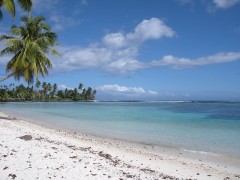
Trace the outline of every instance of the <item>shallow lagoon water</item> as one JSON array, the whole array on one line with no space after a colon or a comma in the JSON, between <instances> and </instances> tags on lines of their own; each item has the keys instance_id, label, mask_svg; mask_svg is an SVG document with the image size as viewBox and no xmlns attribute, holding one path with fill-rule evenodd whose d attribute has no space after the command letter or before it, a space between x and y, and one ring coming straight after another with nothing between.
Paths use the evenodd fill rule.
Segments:
<instances>
[{"instance_id":1,"label":"shallow lagoon water","mask_svg":"<svg viewBox=\"0 0 240 180\"><path fill-rule=\"evenodd\" d=\"M12 114L30 119L35 122L60 128L64 128L94 135L132 141L146 144L150 144L183 149L193 151L220 154L238 158L240 159L240 103L226 102L86 102L82 103L66 102L43 103L39 102L26 102L22 103L0 103L0 111L10 112Z\"/></svg>"}]
</instances>

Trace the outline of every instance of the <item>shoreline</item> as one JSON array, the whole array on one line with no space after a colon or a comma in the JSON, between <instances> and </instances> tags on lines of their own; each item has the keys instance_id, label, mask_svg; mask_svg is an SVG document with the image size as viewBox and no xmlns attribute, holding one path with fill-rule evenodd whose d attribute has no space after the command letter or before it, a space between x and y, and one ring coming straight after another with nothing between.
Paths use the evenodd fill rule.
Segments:
<instances>
[{"instance_id":1,"label":"shoreline","mask_svg":"<svg viewBox=\"0 0 240 180\"><path fill-rule=\"evenodd\" d=\"M184 153L182 152L188 153L187 157L191 156L190 157L194 158L198 155L200 155L212 157L222 157L222 159L226 159L228 161L232 161L236 162L235 164L239 165L239 169L240 167L240 156L236 156L227 154L222 154L214 152L197 150L189 149L181 147L170 146L157 144L155 143L147 143L143 141L135 141L137 140L115 137L107 135L99 135L99 133L82 132L79 130L69 128L65 127L65 129L62 125L58 125L54 122L49 122L43 121L45 122L40 122L40 118L35 119L35 120L31 117L24 117L24 115L16 113L13 113L9 111L2 112L7 116L14 118L23 120L36 125L41 126L48 129L52 129L56 130L56 129L69 133L76 133L82 136L86 136L86 135L92 138L93 139L101 139L117 141L121 142L128 143L131 145L136 144L134 145L151 146L158 147L164 149L166 151L170 150L179 152ZM1 116L1 112L0 110L0 114Z\"/></svg>"},{"instance_id":2,"label":"shoreline","mask_svg":"<svg viewBox=\"0 0 240 180\"><path fill-rule=\"evenodd\" d=\"M6 114L0 113L0 168L0 178L7 179L12 179L15 174L17 179L26 179L26 174L31 174L30 179L36 178L43 179L51 177L53 179L66 179L67 174L69 179L128 179L199 179L240 179L240 175L238 171L240 166L239 162L224 161L224 158L218 162L219 157L215 158L212 156L204 154L196 154L188 152L180 151L178 149L147 145L119 140L100 137L57 129L51 128L21 119L17 120L3 119L1 117L9 117ZM31 138L30 140L24 140L24 136ZM70 177L69 175L66 171L71 172ZM23 139L18 138L23 136Z\"/></svg>"}]
</instances>

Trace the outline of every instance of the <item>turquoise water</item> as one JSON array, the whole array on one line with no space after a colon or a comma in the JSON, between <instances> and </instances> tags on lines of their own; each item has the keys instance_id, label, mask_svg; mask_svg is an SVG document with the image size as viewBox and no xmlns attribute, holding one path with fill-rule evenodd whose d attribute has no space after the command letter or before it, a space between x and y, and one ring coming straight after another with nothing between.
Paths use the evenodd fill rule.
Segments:
<instances>
[{"instance_id":1,"label":"turquoise water","mask_svg":"<svg viewBox=\"0 0 240 180\"><path fill-rule=\"evenodd\" d=\"M240 158L240 103L222 102L107 102L81 103L66 102L62 103L0 103L0 111L10 112L16 115L32 119L38 123L47 124L61 128L66 128L72 130L104 137L108 137L137 142L177 148L193 151L200 151L231 156Z\"/></svg>"}]
</instances>

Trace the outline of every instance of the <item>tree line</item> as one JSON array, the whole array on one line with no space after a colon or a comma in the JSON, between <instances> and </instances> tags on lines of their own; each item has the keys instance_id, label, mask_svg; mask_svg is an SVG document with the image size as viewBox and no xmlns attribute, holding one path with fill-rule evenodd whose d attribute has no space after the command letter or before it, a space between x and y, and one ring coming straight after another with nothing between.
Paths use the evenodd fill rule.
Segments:
<instances>
[{"instance_id":1,"label":"tree line","mask_svg":"<svg viewBox=\"0 0 240 180\"><path fill-rule=\"evenodd\" d=\"M12 55L12 56L6 66L6 76L1 78L0 79L0 83L8 78L13 77L17 80L24 79L28 84L27 88L23 84L16 86L13 83L8 86L4 85L0 86L0 101L65 101L69 100L74 101L90 101L95 99L96 91L89 87L86 90L80 82L78 87L73 89L57 90L57 84L52 84L45 82L41 83L38 79L39 75L43 77L48 74L48 70L52 68L52 64L47 55L56 55L60 56L60 54L57 50L53 49L57 44L57 34L51 31L51 27L45 22L45 18L42 16L34 17L31 15L32 5L33 7L32 0L0 0L0 23L3 17L2 8L11 13L13 20L16 15L16 10L15 6L17 5L26 12L26 15L21 17L19 26L13 24L10 29L10 35L0 35L0 42L5 43L5 48L0 51L0 57L6 55ZM33 85L34 81L37 84Z\"/></svg>"},{"instance_id":2,"label":"tree line","mask_svg":"<svg viewBox=\"0 0 240 180\"><path fill-rule=\"evenodd\" d=\"M27 15L20 17L20 26L13 24L10 29L10 34L4 35L0 35L0 42L5 43L5 48L0 51L0 57L6 55L11 57L6 66L6 76L0 79L0 83L8 78L13 77L17 80L24 79L28 84L32 84L38 80L39 74L43 77L48 74L48 70L52 68L52 64L50 59L46 56L50 54L55 55L60 55L60 53L56 50L52 48L57 45L57 34L51 31L51 27L45 22L45 18L43 16L33 17L31 14L32 4L32 0L0 0L0 22L3 16L2 9L3 8L11 13L14 19L16 12L15 4L17 3L20 7L22 9L27 12Z\"/></svg>"},{"instance_id":3,"label":"tree line","mask_svg":"<svg viewBox=\"0 0 240 180\"><path fill-rule=\"evenodd\" d=\"M29 85L25 87L23 84L16 86L12 83L7 86L8 85L1 85L0 88L0 101L2 102L6 102L10 101L14 102L19 101L33 101L37 102L56 101L91 101L95 100L95 96L97 92L97 91L92 89L91 87L85 88L81 82L76 88L72 89L65 88L64 90L58 90L58 86L56 83L52 84L50 83L37 81L37 83L33 86L34 85L30 86Z\"/></svg>"}]
</instances>

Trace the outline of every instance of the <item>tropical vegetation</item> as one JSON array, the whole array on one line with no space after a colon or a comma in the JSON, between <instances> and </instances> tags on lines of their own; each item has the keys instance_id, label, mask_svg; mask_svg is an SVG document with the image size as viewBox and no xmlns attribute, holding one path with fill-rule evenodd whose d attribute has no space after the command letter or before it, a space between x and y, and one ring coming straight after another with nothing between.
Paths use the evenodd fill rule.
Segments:
<instances>
[{"instance_id":1,"label":"tropical vegetation","mask_svg":"<svg viewBox=\"0 0 240 180\"><path fill-rule=\"evenodd\" d=\"M11 73L5 77L0 79L0 83L1 82L10 77L14 76L15 80L19 80L22 76L26 82L30 84L34 83L34 79L38 80L39 73L43 77L48 73L48 69L52 68L52 64L50 60L46 55L48 54L59 55L59 54L55 49L51 48L56 45L56 41L57 35L51 31L50 26L44 22L45 18L41 16L35 18L30 15L28 16L22 16L21 21L22 26L19 27L15 25L12 25L11 32L14 36L2 35L0 37L0 42L5 40L6 44L6 48L0 52L0 56L7 55L13 55L6 67L6 71Z\"/></svg>"},{"instance_id":2,"label":"tropical vegetation","mask_svg":"<svg viewBox=\"0 0 240 180\"><path fill-rule=\"evenodd\" d=\"M0 88L0 101L2 102L6 102L10 101L14 102L19 101L38 101L42 102L51 101L91 101L95 100L95 96L97 92L90 87L86 89L84 88L82 83L81 82L77 88L71 89L66 88L62 90L58 90L58 87L56 83L52 84L50 83L37 81L35 85L29 86L26 87L22 84L16 86L12 83L7 86L8 85L1 85Z\"/></svg>"},{"instance_id":3,"label":"tropical vegetation","mask_svg":"<svg viewBox=\"0 0 240 180\"><path fill-rule=\"evenodd\" d=\"M3 8L9 12L11 13L12 17L13 18L14 18L16 14L15 1L13 0L0 0L0 20L1 20L3 16L2 9ZM32 7L32 0L17 0L18 3L22 10L23 9L25 11L30 12L30 11Z\"/></svg>"},{"instance_id":4,"label":"tropical vegetation","mask_svg":"<svg viewBox=\"0 0 240 180\"><path fill-rule=\"evenodd\" d=\"M11 13L13 19L16 14L15 1L25 11L29 14L26 16L21 17L21 26L13 25L11 27L11 36L7 35L0 35L0 42L4 42L6 45L5 49L0 51L0 57L6 55L12 57L7 64L6 69L7 76L0 79L0 83L8 78L13 77L17 80L24 79L28 85L26 88L23 84L15 86L12 82L10 85L0 85L0 101L91 101L95 99L96 91L89 87L86 90L81 82L77 88L71 89L58 90L57 84L52 84L45 82L41 83L38 79L40 74L43 77L48 74L48 70L52 68L52 64L50 60L47 56L49 54L56 55L60 55L53 47L57 45L56 41L57 35L53 32L51 30L50 26L45 22L45 18L41 16L33 17L30 12L32 8L32 0L0 0L0 22L3 16L2 10L3 8ZM33 85L34 81L36 85Z\"/></svg>"}]
</instances>

